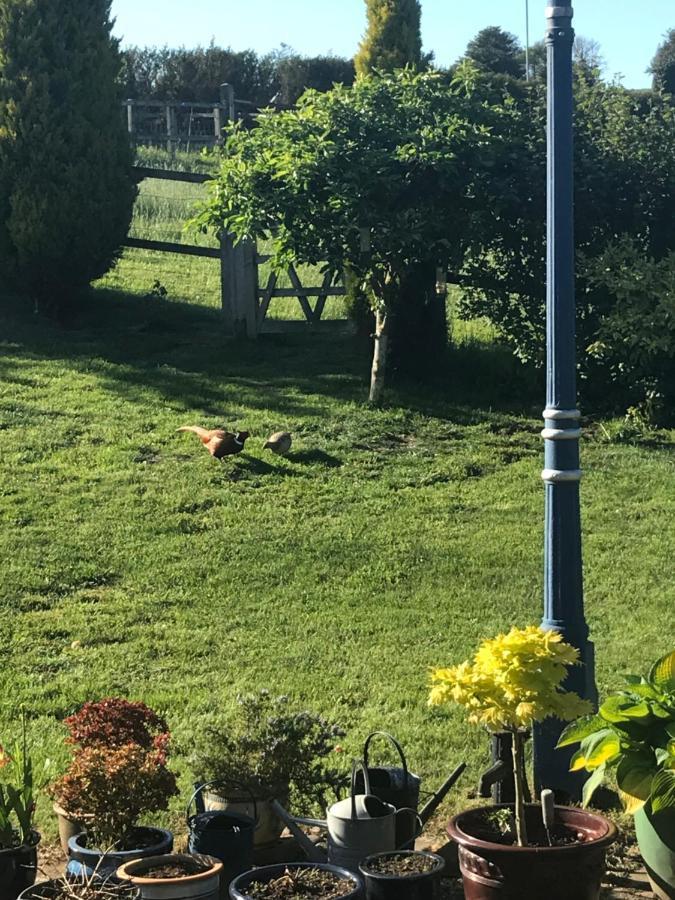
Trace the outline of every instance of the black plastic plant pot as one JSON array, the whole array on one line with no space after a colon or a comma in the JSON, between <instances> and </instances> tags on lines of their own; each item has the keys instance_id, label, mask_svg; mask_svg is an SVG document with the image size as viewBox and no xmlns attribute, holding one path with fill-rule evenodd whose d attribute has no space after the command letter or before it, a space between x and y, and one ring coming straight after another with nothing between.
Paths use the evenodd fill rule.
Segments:
<instances>
[{"instance_id":1,"label":"black plastic plant pot","mask_svg":"<svg viewBox=\"0 0 675 900\"><path fill-rule=\"evenodd\" d=\"M35 882L37 870L37 846L40 840L40 835L36 832L31 832L31 841L18 847L0 850L0 900L15 900L19 894Z\"/></svg>"},{"instance_id":2,"label":"black plastic plant pot","mask_svg":"<svg viewBox=\"0 0 675 900\"><path fill-rule=\"evenodd\" d=\"M20 894L17 900L62 900L63 896L62 888L63 882L61 879L53 879L41 882L29 887ZM117 900L140 900L140 889L134 886L130 885L118 888L121 892Z\"/></svg>"},{"instance_id":3,"label":"black plastic plant pot","mask_svg":"<svg viewBox=\"0 0 675 900\"><path fill-rule=\"evenodd\" d=\"M100 849L87 847L87 834L84 832L71 838L68 843L69 857L67 872L69 877L91 876L104 877L114 874L119 867L132 860L171 853L173 846L173 836L170 831L152 827L139 826L135 829L136 833L142 835L144 839L141 846L135 849L103 853Z\"/></svg>"},{"instance_id":4,"label":"black plastic plant pot","mask_svg":"<svg viewBox=\"0 0 675 900\"><path fill-rule=\"evenodd\" d=\"M395 851L370 855L358 866L364 879L366 900L439 900L441 893L441 879L445 864L444 859L436 854L424 851ZM428 871L414 872L414 865L411 871L399 874L391 874L378 871L378 863L397 860L404 859L411 865L417 858Z\"/></svg>"},{"instance_id":5,"label":"black plastic plant pot","mask_svg":"<svg viewBox=\"0 0 675 900\"><path fill-rule=\"evenodd\" d=\"M313 863L292 863L267 866L255 869L239 876L230 884L229 893L231 900L250 900L250 895L246 890L255 882L264 884L282 876L288 870L293 871L301 869L317 869L329 872L351 883L353 889L341 896L338 900L361 900L364 896L360 878L347 870L333 865ZM321 897L317 895L317 900Z\"/></svg>"}]
</instances>

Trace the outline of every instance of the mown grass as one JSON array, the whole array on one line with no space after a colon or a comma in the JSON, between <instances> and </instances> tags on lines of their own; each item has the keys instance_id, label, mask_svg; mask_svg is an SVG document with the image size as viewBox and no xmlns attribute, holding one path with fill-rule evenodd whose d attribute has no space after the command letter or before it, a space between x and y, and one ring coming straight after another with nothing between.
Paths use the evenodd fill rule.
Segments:
<instances>
[{"instance_id":1,"label":"mown grass","mask_svg":"<svg viewBox=\"0 0 675 900\"><path fill-rule=\"evenodd\" d=\"M38 756L64 763L61 719L86 699L116 693L140 699L165 711L175 732L184 795L193 777L189 756L202 721L233 706L237 693L267 687L345 723L347 755L356 753L369 730L382 727L396 733L430 788L462 758L471 766L453 800L464 798L487 761L487 737L468 728L459 710L441 714L426 709L428 668L464 659L482 637L540 617L542 588L543 493L541 485L540 389L497 347L473 336L454 351L446 374L430 387L400 386L378 412L364 406L369 355L351 338L318 334L265 336L255 344L230 344L221 339L217 310L176 299L127 295L100 286L69 326L58 326L21 310L5 310L0 317L0 503L2 703L0 736L7 741L21 705L29 711ZM584 442L583 505L587 602L602 689L614 686L623 670L640 670L672 644L673 433L656 445L608 445L595 427ZM179 424L248 428L253 433L245 455L219 464L189 435L175 433ZM296 446L287 460L261 450L269 431L292 430ZM54 834L45 799L39 808L39 826ZM178 824L180 800L171 813Z\"/></svg>"}]
</instances>

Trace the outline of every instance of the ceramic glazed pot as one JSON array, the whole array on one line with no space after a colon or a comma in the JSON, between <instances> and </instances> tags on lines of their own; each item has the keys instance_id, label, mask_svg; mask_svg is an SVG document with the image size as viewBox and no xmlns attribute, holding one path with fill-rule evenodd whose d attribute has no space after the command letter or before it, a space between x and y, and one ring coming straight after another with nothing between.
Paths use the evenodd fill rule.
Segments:
<instances>
[{"instance_id":1,"label":"ceramic glazed pot","mask_svg":"<svg viewBox=\"0 0 675 900\"><path fill-rule=\"evenodd\" d=\"M230 886L229 893L231 900L249 900L250 895L246 892L252 883L257 882L265 883L283 875L286 870L292 870L312 868L331 872L340 877L351 881L354 889L339 900L356 900L363 897L362 887L360 879L352 873L344 869L326 864L310 863L291 863L262 867L241 875L236 878Z\"/></svg>"},{"instance_id":2,"label":"ceramic glazed pot","mask_svg":"<svg viewBox=\"0 0 675 900\"><path fill-rule=\"evenodd\" d=\"M571 844L548 847L543 827L540 807L531 803L526 809L528 833L532 841L541 846L523 847L502 844L479 837L486 831L486 816L500 809L513 809L505 805L480 808L464 812L453 818L448 827L448 834L459 846L459 858L466 900L571 900L570 885L574 885L573 900L598 900L605 867L606 850L616 839L617 829L608 819L581 809L565 807L555 807L555 822L583 839Z\"/></svg>"},{"instance_id":3,"label":"ceramic glazed pot","mask_svg":"<svg viewBox=\"0 0 675 900\"><path fill-rule=\"evenodd\" d=\"M372 855L366 858L359 867L364 881L366 900L439 900L441 888L440 880L446 863L443 858L433 853L418 851L396 851L392 853L385 853ZM425 873L403 875L387 874L372 870L371 866L379 860L400 856L418 857L432 861L434 865L433 869Z\"/></svg>"},{"instance_id":4,"label":"ceramic glazed pot","mask_svg":"<svg viewBox=\"0 0 675 900\"><path fill-rule=\"evenodd\" d=\"M37 846L40 840L40 834L34 831L29 842L18 847L0 850L0 900L15 900L19 894L35 882L37 870Z\"/></svg>"},{"instance_id":5,"label":"ceramic glazed pot","mask_svg":"<svg viewBox=\"0 0 675 900\"><path fill-rule=\"evenodd\" d=\"M69 860L66 871L69 876L79 877L82 875L91 876L95 871L98 875L105 876L115 873L119 866L136 859L162 855L170 853L173 848L173 836L171 832L158 828L140 827L135 830L147 838L146 846L132 850L103 853L100 849L87 847L87 837L86 832L76 835L70 839L68 844Z\"/></svg>"},{"instance_id":6,"label":"ceramic glazed pot","mask_svg":"<svg viewBox=\"0 0 675 900\"><path fill-rule=\"evenodd\" d=\"M52 879L47 881L43 881L28 888L20 894L17 900L52 900L60 895L61 879ZM122 897L117 900L140 900L140 891L131 885L127 889Z\"/></svg>"},{"instance_id":7,"label":"ceramic glazed pot","mask_svg":"<svg viewBox=\"0 0 675 900\"><path fill-rule=\"evenodd\" d=\"M223 865L219 860L206 856L194 856L186 854L165 854L167 855L148 857L128 862L118 868L116 874L119 879L129 881L139 888L143 900L218 900L220 889L220 881ZM209 866L206 871L184 877L148 878L145 873L150 869L157 866L196 860Z\"/></svg>"},{"instance_id":8,"label":"ceramic glazed pot","mask_svg":"<svg viewBox=\"0 0 675 900\"><path fill-rule=\"evenodd\" d=\"M639 847L655 896L662 900L672 900L675 896L675 811L669 810L653 815L649 802L634 815L635 828Z\"/></svg>"}]
</instances>

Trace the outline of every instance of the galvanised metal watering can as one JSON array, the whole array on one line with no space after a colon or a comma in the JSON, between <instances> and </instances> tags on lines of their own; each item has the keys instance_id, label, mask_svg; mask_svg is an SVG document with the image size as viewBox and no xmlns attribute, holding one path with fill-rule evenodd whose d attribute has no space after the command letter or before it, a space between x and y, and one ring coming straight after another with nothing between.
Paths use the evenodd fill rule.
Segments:
<instances>
[{"instance_id":1,"label":"galvanised metal watering can","mask_svg":"<svg viewBox=\"0 0 675 900\"><path fill-rule=\"evenodd\" d=\"M397 846L397 822L403 818L407 819L406 831L421 832L421 823L415 809L409 808L398 809L371 793L367 769L362 761L355 760L352 767L351 794L347 799L336 802L328 808L326 820L293 818L277 801L273 801L275 810L289 828L309 858L314 861L326 861L326 854L311 842L298 825L317 826L328 830L328 862L358 873L358 864L367 856L376 853L394 850ZM356 794L356 775L360 768L366 793Z\"/></svg>"}]
</instances>

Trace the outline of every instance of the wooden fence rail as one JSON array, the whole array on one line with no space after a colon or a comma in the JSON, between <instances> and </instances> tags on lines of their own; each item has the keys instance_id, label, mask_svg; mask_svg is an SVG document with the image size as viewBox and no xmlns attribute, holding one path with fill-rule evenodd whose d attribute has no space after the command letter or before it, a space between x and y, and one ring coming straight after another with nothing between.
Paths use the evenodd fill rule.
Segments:
<instances>
[{"instance_id":1,"label":"wooden fence rail","mask_svg":"<svg viewBox=\"0 0 675 900\"><path fill-rule=\"evenodd\" d=\"M329 275L325 275L321 285L304 285L294 267L290 266L287 273L292 287L278 287L279 273L271 272L265 287L260 287L260 267L272 257L266 254L258 254L256 241L246 240L235 243L232 235L223 233L220 237L220 246L216 248L178 242L128 237L124 245L130 248L208 258L220 260L221 301L225 331L235 336L255 339L263 328L272 300L276 298L297 298L305 319L310 326L315 326L321 321L328 296L345 296L345 287L334 285ZM213 179L209 174L181 172L137 166L135 170L136 180L153 179L202 184ZM308 297L318 298L313 308Z\"/></svg>"}]
</instances>

